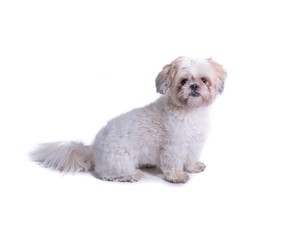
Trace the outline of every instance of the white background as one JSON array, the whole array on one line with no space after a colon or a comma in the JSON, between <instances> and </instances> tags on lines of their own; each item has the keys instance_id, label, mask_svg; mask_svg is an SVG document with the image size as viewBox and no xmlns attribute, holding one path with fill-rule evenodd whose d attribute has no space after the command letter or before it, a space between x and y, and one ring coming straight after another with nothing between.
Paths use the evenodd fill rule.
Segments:
<instances>
[{"instance_id":1,"label":"white background","mask_svg":"<svg viewBox=\"0 0 300 240\"><path fill-rule=\"evenodd\" d=\"M132 1L69 1L63 0L41 1L4 1L0 1L0 109L1 113L0 136L1 146L0 151L0 239L201 239L300 239L300 189L299 118L300 91L299 62L300 46L299 28L300 16L297 1L207 1ZM212 129L201 159L208 166L204 173L193 175L188 183L183 185L172 185L149 173L138 183L111 183L98 180L88 174L65 175L44 169L29 160L28 154L38 143L62 140L75 140L91 143L98 130L111 118L129 110L149 103L159 96L155 92L154 79L163 66L181 55L203 58L212 57L227 69L228 75L224 93L213 106L212 117Z\"/></svg>"}]
</instances>

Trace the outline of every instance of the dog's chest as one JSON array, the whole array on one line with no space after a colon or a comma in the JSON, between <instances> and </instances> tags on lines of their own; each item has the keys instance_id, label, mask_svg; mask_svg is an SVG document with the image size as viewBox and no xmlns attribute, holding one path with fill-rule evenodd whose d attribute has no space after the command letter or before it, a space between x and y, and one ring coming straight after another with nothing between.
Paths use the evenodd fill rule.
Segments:
<instances>
[{"instance_id":1,"label":"dog's chest","mask_svg":"<svg viewBox=\"0 0 300 240\"><path fill-rule=\"evenodd\" d=\"M204 135L205 135L208 129L208 115L206 111L202 111L198 110L200 111L188 112L181 113L175 112L174 114L170 114L166 122L165 123L165 128L167 135L172 135L176 137L181 138L193 140L197 140L203 136Z\"/></svg>"}]
</instances>

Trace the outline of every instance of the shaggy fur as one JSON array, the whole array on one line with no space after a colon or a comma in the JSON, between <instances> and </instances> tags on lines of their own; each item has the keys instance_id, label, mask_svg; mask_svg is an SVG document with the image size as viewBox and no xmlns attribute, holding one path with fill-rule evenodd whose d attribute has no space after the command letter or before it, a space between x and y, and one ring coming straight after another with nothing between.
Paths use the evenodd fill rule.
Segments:
<instances>
[{"instance_id":1,"label":"shaggy fur","mask_svg":"<svg viewBox=\"0 0 300 240\"><path fill-rule=\"evenodd\" d=\"M143 167L156 166L161 170L166 180L173 183L185 183L189 178L188 173L197 173L205 170L205 165L198 161L208 130L208 113L210 105L223 90L226 73L222 66L211 59L195 60L185 57L179 57L163 68L156 78L156 90L163 95L154 102L142 108L135 109L109 121L105 127L100 130L91 146L86 146L81 143L71 142L58 142L41 145L32 155L32 159L39 162L43 166L52 168L63 172L92 171L95 176L103 180L116 181L125 181L134 182L142 178L143 174L139 169Z\"/></svg>"}]
</instances>

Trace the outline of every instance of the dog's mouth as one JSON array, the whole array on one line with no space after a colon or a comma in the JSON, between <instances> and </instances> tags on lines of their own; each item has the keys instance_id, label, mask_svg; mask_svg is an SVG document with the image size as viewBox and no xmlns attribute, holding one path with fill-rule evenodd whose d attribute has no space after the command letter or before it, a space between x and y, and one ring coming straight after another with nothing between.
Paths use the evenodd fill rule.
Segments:
<instances>
[{"instance_id":1,"label":"dog's mouth","mask_svg":"<svg viewBox=\"0 0 300 240\"><path fill-rule=\"evenodd\" d=\"M200 95L200 93L193 91L195 92L192 92L188 95L194 97L199 97Z\"/></svg>"}]
</instances>

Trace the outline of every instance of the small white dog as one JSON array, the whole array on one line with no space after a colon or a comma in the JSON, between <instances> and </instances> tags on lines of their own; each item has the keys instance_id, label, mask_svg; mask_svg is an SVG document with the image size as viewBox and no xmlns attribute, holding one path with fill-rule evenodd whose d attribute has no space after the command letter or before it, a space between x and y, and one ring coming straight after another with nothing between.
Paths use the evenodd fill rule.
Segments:
<instances>
[{"instance_id":1,"label":"small white dog","mask_svg":"<svg viewBox=\"0 0 300 240\"><path fill-rule=\"evenodd\" d=\"M144 107L132 110L109 121L106 126L99 131L92 145L88 146L75 142L61 142L42 144L32 155L33 160L38 161L41 165L66 172L87 171L92 171L95 176L103 180L137 182L143 175L139 168L156 166L161 170L166 180L173 183L185 183L189 178L188 173L197 173L205 170L205 165L198 161L208 129L208 113L209 107L218 94L222 93L225 79L227 75L222 66L211 59L195 60L185 57L180 57L162 68L156 79L157 92L164 94L154 102Z\"/></svg>"}]
</instances>

